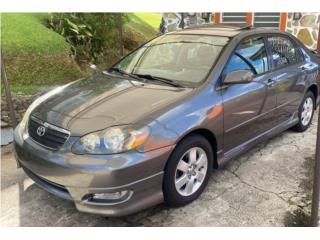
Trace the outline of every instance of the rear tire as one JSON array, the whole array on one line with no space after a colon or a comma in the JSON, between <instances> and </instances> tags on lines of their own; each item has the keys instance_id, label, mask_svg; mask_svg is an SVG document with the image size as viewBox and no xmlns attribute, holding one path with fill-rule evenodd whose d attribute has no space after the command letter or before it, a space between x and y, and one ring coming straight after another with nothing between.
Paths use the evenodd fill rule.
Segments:
<instances>
[{"instance_id":1,"label":"rear tire","mask_svg":"<svg viewBox=\"0 0 320 240\"><path fill-rule=\"evenodd\" d=\"M299 132L303 132L307 130L310 126L313 118L315 107L316 102L315 99L314 94L310 91L308 91L305 96L299 108L298 114L299 120L298 124L293 127L292 129L295 131Z\"/></svg>"},{"instance_id":2,"label":"rear tire","mask_svg":"<svg viewBox=\"0 0 320 240\"><path fill-rule=\"evenodd\" d=\"M211 145L203 136L196 134L192 134L179 143L168 160L165 170L163 185L164 199L166 204L173 207L179 207L187 204L193 201L199 197L207 185L209 177L213 167L213 151Z\"/></svg>"}]
</instances>

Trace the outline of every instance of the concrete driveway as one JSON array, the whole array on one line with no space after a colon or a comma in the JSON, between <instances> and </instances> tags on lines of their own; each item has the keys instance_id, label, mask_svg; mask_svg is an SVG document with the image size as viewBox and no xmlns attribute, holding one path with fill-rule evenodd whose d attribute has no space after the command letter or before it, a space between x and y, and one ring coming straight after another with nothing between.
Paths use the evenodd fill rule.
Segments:
<instances>
[{"instance_id":1,"label":"concrete driveway","mask_svg":"<svg viewBox=\"0 0 320 240\"><path fill-rule=\"evenodd\" d=\"M301 199L306 198L307 192L303 183L307 181L310 176L305 168L314 156L316 137L316 116L311 127L306 133L298 133L287 131L265 143L261 144L242 156L230 162L222 169L213 172L207 188L200 198L189 205L181 208L171 209L161 205L131 216L120 218L108 218L78 212L72 203L58 198L36 186L21 170L16 168L12 152L3 153L1 161L1 226L8 226L284 226L286 213L302 207Z\"/></svg>"}]
</instances>

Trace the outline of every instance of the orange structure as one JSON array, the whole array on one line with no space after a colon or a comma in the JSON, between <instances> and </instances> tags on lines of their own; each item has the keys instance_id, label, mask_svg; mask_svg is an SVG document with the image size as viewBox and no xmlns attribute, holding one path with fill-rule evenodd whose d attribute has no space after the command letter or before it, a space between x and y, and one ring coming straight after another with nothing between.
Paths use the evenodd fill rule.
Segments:
<instances>
[{"instance_id":1,"label":"orange structure","mask_svg":"<svg viewBox=\"0 0 320 240\"><path fill-rule=\"evenodd\" d=\"M286 31L287 17L287 13L281 13L280 16L280 30L282 31Z\"/></svg>"},{"instance_id":2,"label":"orange structure","mask_svg":"<svg viewBox=\"0 0 320 240\"><path fill-rule=\"evenodd\" d=\"M251 12L247 13L246 18L246 22L249 24L253 25L253 14L254 13Z\"/></svg>"}]
</instances>

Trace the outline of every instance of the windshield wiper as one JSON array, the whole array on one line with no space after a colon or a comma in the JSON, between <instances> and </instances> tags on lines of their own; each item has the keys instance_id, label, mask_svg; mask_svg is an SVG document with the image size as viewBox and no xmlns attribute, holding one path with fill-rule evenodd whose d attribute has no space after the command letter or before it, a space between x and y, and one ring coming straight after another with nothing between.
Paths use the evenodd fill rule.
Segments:
<instances>
[{"instance_id":1,"label":"windshield wiper","mask_svg":"<svg viewBox=\"0 0 320 240\"><path fill-rule=\"evenodd\" d=\"M177 83L172 80L160 77L149 75L151 74L134 74L128 73L118 68L114 67L112 68L110 68L109 71L114 71L119 73L123 75L125 75L140 81L143 79L158 81L164 83L165 83L172 86L177 87L183 88L183 86L178 83Z\"/></svg>"},{"instance_id":2,"label":"windshield wiper","mask_svg":"<svg viewBox=\"0 0 320 240\"><path fill-rule=\"evenodd\" d=\"M133 74L136 76L149 80L158 81L164 83L165 83L172 86L177 87L183 88L184 87L180 84L172 80L156 76L155 76L148 74Z\"/></svg>"},{"instance_id":3,"label":"windshield wiper","mask_svg":"<svg viewBox=\"0 0 320 240\"><path fill-rule=\"evenodd\" d=\"M126 72L118 68L114 67L112 68L110 68L109 71L112 71L117 72L123 75L128 76L134 79L141 81L141 78L139 76L132 74Z\"/></svg>"}]
</instances>

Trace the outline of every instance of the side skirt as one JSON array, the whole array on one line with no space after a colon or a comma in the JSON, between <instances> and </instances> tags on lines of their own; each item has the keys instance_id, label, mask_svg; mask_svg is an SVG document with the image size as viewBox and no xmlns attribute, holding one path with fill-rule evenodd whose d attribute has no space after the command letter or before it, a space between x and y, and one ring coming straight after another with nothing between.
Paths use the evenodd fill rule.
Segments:
<instances>
[{"instance_id":1,"label":"side skirt","mask_svg":"<svg viewBox=\"0 0 320 240\"><path fill-rule=\"evenodd\" d=\"M297 116L296 115L298 114L294 114L290 119L271 129L253 138L234 148L225 153L221 152L218 156L218 167L220 168L230 160L244 153L259 143L260 143L269 139L290 128L297 124L299 120Z\"/></svg>"}]
</instances>

